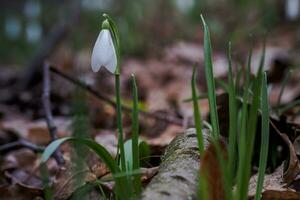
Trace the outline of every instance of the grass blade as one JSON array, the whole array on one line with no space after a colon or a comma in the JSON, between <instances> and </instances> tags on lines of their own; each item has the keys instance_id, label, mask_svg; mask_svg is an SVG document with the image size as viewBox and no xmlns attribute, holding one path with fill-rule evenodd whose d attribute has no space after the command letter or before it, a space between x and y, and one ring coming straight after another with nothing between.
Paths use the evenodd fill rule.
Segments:
<instances>
[{"instance_id":1,"label":"grass blade","mask_svg":"<svg viewBox=\"0 0 300 200\"><path fill-rule=\"evenodd\" d=\"M236 159L235 158L236 153L237 125L237 109L236 92L233 77L232 66L231 51L232 53L231 47L231 43L229 43L228 56L228 82L229 104L229 147L228 145L229 151L228 169L229 171L229 181L230 185L232 185L232 181L235 169L235 165L234 163Z\"/></svg>"},{"instance_id":2,"label":"grass blade","mask_svg":"<svg viewBox=\"0 0 300 200\"><path fill-rule=\"evenodd\" d=\"M134 75L132 75L132 83L133 97L133 101L132 120L132 156L133 164L132 162L133 168L133 170L138 170L140 169L139 150L139 127L138 114L139 110L138 105L138 92L137 87L136 80ZM139 194L141 191L141 179L140 174L136 174L133 181L134 183L134 187L136 194Z\"/></svg>"},{"instance_id":3,"label":"grass blade","mask_svg":"<svg viewBox=\"0 0 300 200\"><path fill-rule=\"evenodd\" d=\"M239 157L237 177L237 186L236 199L239 200L240 188L241 185L243 181L242 179L243 173L243 161L246 149L246 136L248 113L248 101L249 97L250 77L250 72L252 53L252 47L249 52L247 66L244 88L243 98L242 102L242 106L241 110L239 114L239 121L240 123L238 139L239 141L238 143Z\"/></svg>"},{"instance_id":4,"label":"grass blade","mask_svg":"<svg viewBox=\"0 0 300 200\"><path fill-rule=\"evenodd\" d=\"M215 88L215 84L213 72L212 57L212 50L211 46L210 35L208 27L202 15L201 16L201 17L204 29L204 51L205 69L205 73L207 84L208 90L208 94L210 113L210 117L213 130L212 134L214 139L217 140L220 134L219 127L218 117L216 99Z\"/></svg>"},{"instance_id":5,"label":"grass blade","mask_svg":"<svg viewBox=\"0 0 300 200\"><path fill-rule=\"evenodd\" d=\"M196 65L193 66L193 71L191 83L192 93L193 104L194 116L194 120L196 131L200 155L203 155L204 149L204 145L202 131L202 122L200 108L198 102L197 90L196 79Z\"/></svg>"},{"instance_id":6,"label":"grass blade","mask_svg":"<svg viewBox=\"0 0 300 200\"><path fill-rule=\"evenodd\" d=\"M249 97L250 77L250 73L252 54L252 48L250 48L246 70L246 75L245 80L243 97L242 106L240 114L240 123L238 139L239 139L238 145L239 153L238 171L237 178L237 198L240 192L241 191L239 191L242 180L243 164L243 159L245 154L246 148L246 136L248 113L248 101Z\"/></svg>"},{"instance_id":7,"label":"grass blade","mask_svg":"<svg viewBox=\"0 0 300 200\"><path fill-rule=\"evenodd\" d=\"M267 77L266 72L263 77L262 98L261 104L262 118L261 143L260 156L259 167L258 178L256 191L255 200L259 200L260 199L263 186L264 179L267 162L268 151L269 141L269 107L268 100L267 81Z\"/></svg>"},{"instance_id":8,"label":"grass blade","mask_svg":"<svg viewBox=\"0 0 300 200\"><path fill-rule=\"evenodd\" d=\"M251 105L249 112L249 118L247 124L247 134L245 146L243 147L244 151L243 150L244 155L242 156L240 172L238 179L237 192L238 190L238 198L239 200L243 200L247 199L248 191L248 186L250 174L252 156L255 137L256 131L258 111L260 103L261 89L262 81L263 77L263 73L262 73L265 55L265 42L262 55L259 67L257 74L257 76L254 81L253 86L253 95Z\"/></svg>"}]
</instances>

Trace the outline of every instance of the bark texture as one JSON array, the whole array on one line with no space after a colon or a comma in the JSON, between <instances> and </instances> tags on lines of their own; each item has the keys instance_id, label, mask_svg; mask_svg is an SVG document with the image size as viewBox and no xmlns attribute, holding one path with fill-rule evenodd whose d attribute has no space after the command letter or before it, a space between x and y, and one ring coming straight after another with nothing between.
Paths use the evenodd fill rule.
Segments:
<instances>
[{"instance_id":1,"label":"bark texture","mask_svg":"<svg viewBox=\"0 0 300 200\"><path fill-rule=\"evenodd\" d=\"M196 133L195 129L187 129L183 135L178 136L170 143L165 152L162 158L162 161L158 173L151 181L143 192L141 196L141 200L151 200L155 199L164 200L179 200L196 199L198 173L199 175L200 158L198 146ZM204 139L204 143L206 149L209 143L208 129L203 131Z\"/></svg>"}]
</instances>

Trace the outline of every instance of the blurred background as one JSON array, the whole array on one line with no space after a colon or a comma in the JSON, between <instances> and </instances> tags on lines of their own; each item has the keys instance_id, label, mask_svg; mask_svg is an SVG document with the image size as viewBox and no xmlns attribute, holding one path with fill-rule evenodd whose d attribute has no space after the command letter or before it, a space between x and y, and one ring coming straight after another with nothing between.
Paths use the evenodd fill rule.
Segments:
<instances>
[{"instance_id":1,"label":"blurred background","mask_svg":"<svg viewBox=\"0 0 300 200\"><path fill-rule=\"evenodd\" d=\"M41 46L46 45L48 37L54 31L55 27L65 23L68 28L65 39L62 43L58 43L58 47L64 46L70 55L86 49L90 51L99 32L102 19L102 12L108 12L117 22L121 35L123 55L143 57L151 55L158 55L162 53L162 48L174 43L179 40L201 42L201 30L200 12L204 15L210 27L215 48L224 48L229 40L243 47L245 39L252 33L256 38L265 32L269 32L269 38L282 36L288 32L293 32L295 36L294 45L299 44L299 0L293 0L168 0L154 0L150 1L142 0L138 1L128 0L67 0L61 1L51 0L3 0L0 4L0 15L1 41L0 55L1 65L14 65L23 66L27 64Z\"/></svg>"},{"instance_id":2,"label":"blurred background","mask_svg":"<svg viewBox=\"0 0 300 200\"><path fill-rule=\"evenodd\" d=\"M130 74L135 73L138 79L140 101L145 110L169 112L183 118L192 114L191 105L181 102L190 96L189 81L191 77L191 67L195 62L200 65L198 82L201 93L206 90L203 68L203 33L200 14L204 16L210 28L212 43L214 51L213 57L215 77L222 79L226 78L227 66L227 55L228 41L232 42L234 69L243 68L249 49L253 46L253 70L255 70L261 53L261 48L264 38L267 38L267 48L265 69L269 71L269 82L277 83L278 89L285 73L289 68L297 68L299 64L300 36L300 0L162 0L140 1L128 0L43 0L2 0L0 4L0 73L0 97L2 116L8 116L13 113L7 111L8 106L17 107L17 112L24 114L31 119L38 119L44 116L41 107L41 94L42 66L46 61L54 64L56 68L95 87L102 92L113 96L113 80L105 69L96 74L92 73L90 66L90 59L92 48L101 28L102 14L106 12L115 19L120 33L122 57L122 91L125 101L130 102L131 95L130 88ZM70 100L74 98L74 91L78 91L76 86L54 76L52 93L53 109L54 115L63 116L69 116L72 112ZM93 127L110 128L115 125L113 116L103 121L98 115L111 111L104 111L98 102L91 105L102 109L92 109L92 115ZM285 95L282 101L287 102L298 97L298 88L289 95ZM275 89L270 98L271 102L279 92ZM204 116L207 111L207 106L203 105Z\"/></svg>"}]
</instances>

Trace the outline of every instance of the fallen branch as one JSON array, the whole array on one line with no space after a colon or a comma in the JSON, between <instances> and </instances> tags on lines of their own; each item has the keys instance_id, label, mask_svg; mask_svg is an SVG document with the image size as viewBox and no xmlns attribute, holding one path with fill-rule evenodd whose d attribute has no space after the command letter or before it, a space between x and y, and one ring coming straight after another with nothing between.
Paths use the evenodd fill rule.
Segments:
<instances>
[{"instance_id":1,"label":"fallen branch","mask_svg":"<svg viewBox=\"0 0 300 200\"><path fill-rule=\"evenodd\" d=\"M42 101L45 113L46 120L50 135L51 141L53 141L57 139L57 129L54 123L54 122L51 109L50 96L50 81L49 66L46 62L43 67L43 92ZM61 151L59 150L57 150L54 155L55 158L58 164L60 165L64 163L64 162Z\"/></svg>"},{"instance_id":2,"label":"fallen branch","mask_svg":"<svg viewBox=\"0 0 300 200\"><path fill-rule=\"evenodd\" d=\"M14 142L13 142L1 145L0 146L0 150L1 154L9 151L16 150L22 148L27 148L35 152L43 152L45 148L45 147L34 144L26 140L22 139L19 140Z\"/></svg>"},{"instance_id":3,"label":"fallen branch","mask_svg":"<svg viewBox=\"0 0 300 200\"><path fill-rule=\"evenodd\" d=\"M108 96L94 89L90 86L83 82L77 79L76 79L69 75L60 71L56 67L52 65L51 67L50 65L50 71L56 74L81 88L86 90L97 98L102 100L114 107L116 106L116 104L114 100ZM140 109L140 114L146 117L154 118L165 122L182 126L183 124L183 120L173 116L165 114L163 115L159 113L151 113L141 110ZM132 108L128 106L124 105L122 105L122 109L125 111L131 112Z\"/></svg>"},{"instance_id":4,"label":"fallen branch","mask_svg":"<svg viewBox=\"0 0 300 200\"><path fill-rule=\"evenodd\" d=\"M141 200L150 200L154 199L169 200L177 199L175 200L196 199L197 187L197 179L199 172L200 162L200 158L198 146L196 133L195 129L188 129L184 134L176 137L169 145L166 150L159 168L158 174L153 178L144 191L141 196ZM205 147L207 147L209 143L208 131L204 130L203 132Z\"/></svg>"}]
</instances>

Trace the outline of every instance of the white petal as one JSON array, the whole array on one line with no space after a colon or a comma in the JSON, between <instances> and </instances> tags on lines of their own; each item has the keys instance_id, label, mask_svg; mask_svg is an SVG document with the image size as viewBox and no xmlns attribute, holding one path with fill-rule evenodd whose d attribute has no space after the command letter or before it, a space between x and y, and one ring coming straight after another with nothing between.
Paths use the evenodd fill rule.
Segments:
<instances>
[{"instance_id":1,"label":"white petal","mask_svg":"<svg viewBox=\"0 0 300 200\"><path fill-rule=\"evenodd\" d=\"M114 73L116 69L117 64L117 60L115 48L112 39L111 35L109 30L105 29L102 29L100 33L95 44L92 54L91 62L92 70L95 72L99 71L99 69L103 66L108 69L111 73Z\"/></svg>"}]
</instances>

